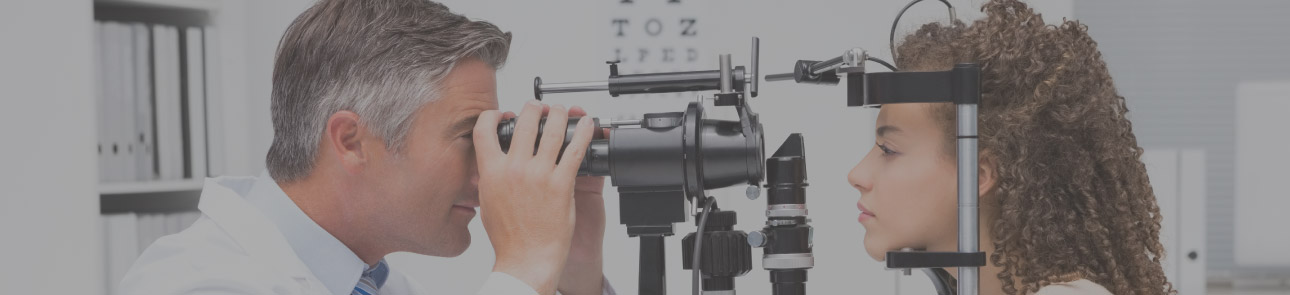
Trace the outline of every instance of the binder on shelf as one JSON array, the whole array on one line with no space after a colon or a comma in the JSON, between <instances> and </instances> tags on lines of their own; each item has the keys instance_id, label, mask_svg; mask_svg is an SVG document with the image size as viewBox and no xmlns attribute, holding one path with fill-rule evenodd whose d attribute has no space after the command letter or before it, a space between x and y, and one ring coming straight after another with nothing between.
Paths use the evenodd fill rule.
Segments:
<instances>
[{"instance_id":1,"label":"binder on shelf","mask_svg":"<svg viewBox=\"0 0 1290 295\"><path fill-rule=\"evenodd\" d=\"M222 74L221 64L215 61L220 60L220 55L217 29L213 27L206 27L203 32L204 46L204 57L206 95L207 125L207 176L220 176L224 174L225 157L223 152L225 148L218 146L224 142L223 99L220 89L221 85L220 78Z\"/></svg>"},{"instance_id":2,"label":"binder on shelf","mask_svg":"<svg viewBox=\"0 0 1290 295\"><path fill-rule=\"evenodd\" d=\"M146 183L158 181L198 180L223 173L224 155L220 144L224 135L222 106L209 98L219 95L217 80L218 64L210 62L218 47L213 29L197 26L182 28L164 24L124 23L113 21L96 21L94 27L96 71L95 92L98 138L95 148L98 155L100 183Z\"/></svg>"},{"instance_id":3,"label":"binder on shelf","mask_svg":"<svg viewBox=\"0 0 1290 295\"><path fill-rule=\"evenodd\" d=\"M163 225L161 221L162 216L157 213L144 213L139 215L138 227L139 231L138 237L139 243L139 251L140 253L152 244L161 234L163 229L160 227Z\"/></svg>"},{"instance_id":4,"label":"binder on shelf","mask_svg":"<svg viewBox=\"0 0 1290 295\"><path fill-rule=\"evenodd\" d=\"M191 179L200 180L205 178L207 171L206 164L207 160L206 151L207 144L206 129L206 95L202 29L198 27L188 27L185 32L184 45L186 77L188 128L187 130L188 156L186 161L189 165L187 174Z\"/></svg>"},{"instance_id":5,"label":"binder on shelf","mask_svg":"<svg viewBox=\"0 0 1290 295\"><path fill-rule=\"evenodd\" d=\"M110 176L110 148L107 125L108 119L107 71L107 28L106 22L96 21L95 28L96 92L95 90L97 138L96 146L98 158L99 183L107 182Z\"/></svg>"},{"instance_id":6,"label":"binder on shelf","mask_svg":"<svg viewBox=\"0 0 1290 295\"><path fill-rule=\"evenodd\" d=\"M171 133L174 139L168 142L174 152L171 154L172 179L177 180L185 179L185 168L184 159L186 152L184 148L185 132L183 121L186 111L184 107L183 78L182 66L183 60L180 54L180 38L178 28L173 26L166 26L167 38L166 43L168 58L167 57L169 75L167 76L169 96L173 108L169 111L172 123L170 127Z\"/></svg>"},{"instance_id":7,"label":"binder on shelf","mask_svg":"<svg viewBox=\"0 0 1290 295\"><path fill-rule=\"evenodd\" d=\"M120 180L120 155L121 147L119 142L118 125L120 114L118 109L121 98L120 82L121 78L119 74L120 62L118 51L119 41L117 31L117 25L114 21L105 23L104 38L105 42L104 53L105 68L103 73L105 81L105 99L101 107L105 116L104 131L101 135L105 140L105 152L107 159L106 181L115 182Z\"/></svg>"},{"instance_id":8,"label":"binder on shelf","mask_svg":"<svg viewBox=\"0 0 1290 295\"><path fill-rule=\"evenodd\" d=\"M159 214L160 220L160 227L163 229L158 233L158 238L169 234L173 232L177 226L177 215L170 213L163 213Z\"/></svg>"},{"instance_id":9,"label":"binder on shelf","mask_svg":"<svg viewBox=\"0 0 1290 295\"><path fill-rule=\"evenodd\" d=\"M134 102L135 112L132 138L135 145L136 157L135 161L136 171L134 179L138 181L150 181L156 178L154 163L155 154L153 120L153 102L150 59L149 51L151 45L148 26L139 22L131 25L131 30L134 39L133 46L135 83L134 88L136 93Z\"/></svg>"},{"instance_id":10,"label":"binder on shelf","mask_svg":"<svg viewBox=\"0 0 1290 295\"><path fill-rule=\"evenodd\" d=\"M105 265L107 277L107 289L111 295L118 290L118 285L143 250L139 245L138 222L136 214L132 213L105 214L101 217L104 235L106 261Z\"/></svg>"},{"instance_id":11,"label":"binder on shelf","mask_svg":"<svg viewBox=\"0 0 1290 295\"><path fill-rule=\"evenodd\" d=\"M168 111L172 109L166 88L168 72L165 68L166 52L164 44L166 39L164 25L150 25L150 30L152 35L151 50L153 73L154 108L156 129L155 139L157 151L158 180L170 180L172 172L170 165L169 155L173 152L168 144L173 138L169 131L170 123L168 119L170 115Z\"/></svg>"},{"instance_id":12,"label":"binder on shelf","mask_svg":"<svg viewBox=\"0 0 1290 295\"><path fill-rule=\"evenodd\" d=\"M117 112L116 121L114 125L116 141L120 148L117 163L118 167L116 181L135 181L137 161L137 154L133 138L135 128L134 124L136 92L134 68L135 64L133 51L134 39L131 25L123 23L116 23L115 30L117 67L114 74L119 75L118 85L119 96L115 106Z\"/></svg>"},{"instance_id":13,"label":"binder on shelf","mask_svg":"<svg viewBox=\"0 0 1290 295\"><path fill-rule=\"evenodd\" d=\"M156 73L154 88L156 94L157 134L156 141L158 149L159 172L161 180L178 180L182 178L182 133L180 128L182 111L179 98L178 84L179 80L177 41L176 33L172 26L160 25L153 25L154 72Z\"/></svg>"},{"instance_id":14,"label":"binder on shelf","mask_svg":"<svg viewBox=\"0 0 1290 295\"><path fill-rule=\"evenodd\" d=\"M165 37L163 45L165 52L165 59L162 65L166 71L164 86L166 90L167 109L164 116L167 120L167 133L169 137L165 143L171 151L167 156L167 165L169 169L168 179L178 180L183 178L183 166L182 161L183 153L182 142L183 133L181 128L183 111L180 89L179 71L180 63L177 45L178 40L175 28L170 26L163 26Z\"/></svg>"},{"instance_id":15,"label":"binder on shelf","mask_svg":"<svg viewBox=\"0 0 1290 295\"><path fill-rule=\"evenodd\" d=\"M133 171L131 166L132 142L129 138L131 127L127 123L132 114L131 109L133 92L132 86L133 74L130 70L131 60L128 48L131 42L127 26L122 23L113 23L114 54L115 66L111 74L116 76L116 101L112 104L115 113L113 125L114 148L116 157L114 177L115 181L128 181Z\"/></svg>"}]
</instances>

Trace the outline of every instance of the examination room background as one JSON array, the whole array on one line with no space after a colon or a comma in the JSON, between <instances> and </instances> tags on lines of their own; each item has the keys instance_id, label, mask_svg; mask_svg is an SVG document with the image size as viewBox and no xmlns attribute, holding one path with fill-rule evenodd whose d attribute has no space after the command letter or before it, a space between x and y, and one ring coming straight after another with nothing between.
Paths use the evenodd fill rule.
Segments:
<instances>
[{"instance_id":1,"label":"examination room background","mask_svg":"<svg viewBox=\"0 0 1290 295\"><path fill-rule=\"evenodd\" d=\"M1290 35L1282 30L1290 25L1290 2L1270 0L1215 1L1183 0L1110 1L1036 0L1030 2L1049 24L1074 17L1089 25L1129 107L1135 133L1148 154L1144 157L1165 218L1166 270L1181 294L1290 294L1290 233L1283 228L1290 218L1278 212L1290 206L1290 194L1275 186L1289 176L1290 116L1281 115L1290 103ZM191 195L201 189L191 181L126 186L101 184L94 146L99 130L96 126L94 13L96 5L179 8L208 12L207 39L219 41L206 55L220 64L209 69L207 105L222 112L207 119L222 132L208 143L214 175L259 175L271 138L269 98L274 49L286 26L313 1L191 0L0 0L0 181L0 266L0 288L20 294L109 294L113 271L108 263L102 199L120 194ZM748 65L750 37L761 37L761 75L788 72L795 60L829 58L857 46L888 59L888 34L893 16L908 1L772 0L444 0L447 7L470 18L487 20L514 34L509 61L498 75L500 109L515 110L532 97L532 79L538 75L548 82L601 81L609 74L605 60L621 59L624 73L714 69L718 54L730 53L734 65ZM810 186L807 191L816 260L807 287L817 294L928 294L934 292L924 275L901 276L869 258L862 250L863 228L855 221L857 193L844 176L872 145L875 109L845 107L845 88L781 83L762 83L759 96L748 101L764 123L767 153L792 133L804 133ZM442 294L472 294L492 268L493 253L478 217L470 224L473 246L458 258L439 258L403 253L389 256L390 265ZM581 106L602 119L635 118L644 112L679 111L698 94L641 95L612 98L606 93L550 94L544 102ZM606 185L605 275L621 294L635 293L638 244L618 222L617 192ZM747 200L742 186L712 191L724 209L740 212L738 228L746 231L763 227L765 199ZM676 225L678 235L667 238L668 292L688 295L691 272L681 269L680 238L695 228L690 222ZM927 22L947 20L944 5L930 1L913 7L900 23L898 37ZM739 294L771 294L755 248L752 272L736 280ZM953 1L960 19L975 20L981 0ZM708 108L716 116L731 116L733 111Z\"/></svg>"}]
</instances>

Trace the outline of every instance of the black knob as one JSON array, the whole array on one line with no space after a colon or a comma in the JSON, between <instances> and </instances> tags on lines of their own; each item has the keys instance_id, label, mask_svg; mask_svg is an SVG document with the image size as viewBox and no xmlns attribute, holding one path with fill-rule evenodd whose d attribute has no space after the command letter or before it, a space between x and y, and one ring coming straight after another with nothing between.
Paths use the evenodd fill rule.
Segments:
<instances>
[{"instance_id":1,"label":"black knob","mask_svg":"<svg viewBox=\"0 0 1290 295\"><path fill-rule=\"evenodd\" d=\"M1198 257L1198 253L1195 251L1190 251L1187 255L1187 256L1190 260L1195 261Z\"/></svg>"}]
</instances>

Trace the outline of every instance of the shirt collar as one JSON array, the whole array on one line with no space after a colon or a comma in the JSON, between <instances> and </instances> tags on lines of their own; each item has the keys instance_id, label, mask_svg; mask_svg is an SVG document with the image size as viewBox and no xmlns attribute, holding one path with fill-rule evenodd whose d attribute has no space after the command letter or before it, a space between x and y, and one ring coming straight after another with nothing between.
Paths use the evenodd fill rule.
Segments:
<instances>
[{"instance_id":1,"label":"shirt collar","mask_svg":"<svg viewBox=\"0 0 1290 295\"><path fill-rule=\"evenodd\" d=\"M378 289L382 287L388 277L389 271L388 265L383 258L374 266L369 266L371 267L365 265L363 270L362 275L363 276L371 277L374 281L375 285Z\"/></svg>"},{"instance_id":2,"label":"shirt collar","mask_svg":"<svg viewBox=\"0 0 1290 295\"><path fill-rule=\"evenodd\" d=\"M369 268L353 251L315 222L298 207L266 172L258 176L246 200L254 207L262 211L279 230L298 257L333 295L347 295L351 293L363 272ZM381 269L381 262L375 270Z\"/></svg>"}]
</instances>

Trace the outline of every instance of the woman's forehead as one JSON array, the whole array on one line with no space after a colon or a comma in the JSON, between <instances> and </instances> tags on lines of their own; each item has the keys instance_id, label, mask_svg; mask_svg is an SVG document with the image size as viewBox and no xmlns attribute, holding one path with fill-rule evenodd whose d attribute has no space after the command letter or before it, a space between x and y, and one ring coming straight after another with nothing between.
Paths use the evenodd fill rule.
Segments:
<instances>
[{"instance_id":1,"label":"woman's forehead","mask_svg":"<svg viewBox=\"0 0 1290 295\"><path fill-rule=\"evenodd\" d=\"M930 109L932 104L920 103L905 103L903 104L891 104L883 105L880 109L877 121L877 129L886 126L892 126L897 128L904 132L919 133L936 130L935 120L932 120Z\"/></svg>"}]
</instances>

